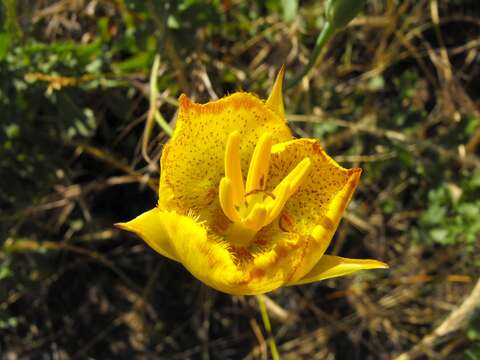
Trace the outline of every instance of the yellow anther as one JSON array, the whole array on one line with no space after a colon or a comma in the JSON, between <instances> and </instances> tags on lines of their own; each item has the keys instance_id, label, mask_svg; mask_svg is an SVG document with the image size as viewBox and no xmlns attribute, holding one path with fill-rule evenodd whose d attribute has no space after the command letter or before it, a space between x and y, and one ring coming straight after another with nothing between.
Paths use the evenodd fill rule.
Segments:
<instances>
[{"instance_id":1,"label":"yellow anther","mask_svg":"<svg viewBox=\"0 0 480 360\"><path fill-rule=\"evenodd\" d=\"M268 215L266 220L264 226L270 223L278 217L282 210L286 202L292 193L291 192L291 185L289 182L285 182L279 187L275 196L275 200L270 200L267 206Z\"/></svg>"},{"instance_id":2,"label":"yellow anther","mask_svg":"<svg viewBox=\"0 0 480 360\"><path fill-rule=\"evenodd\" d=\"M249 168L246 185L246 193L259 189L264 189L266 184L268 171L269 167L270 155L272 144L272 137L270 133L264 133L260 138L254 150L254 151Z\"/></svg>"},{"instance_id":3,"label":"yellow anther","mask_svg":"<svg viewBox=\"0 0 480 360\"><path fill-rule=\"evenodd\" d=\"M220 204L223 211L226 216L233 222L240 221L240 217L235 207L233 193L234 190L232 181L227 177L223 177L220 183L219 190L219 194Z\"/></svg>"},{"instance_id":4,"label":"yellow anther","mask_svg":"<svg viewBox=\"0 0 480 360\"><path fill-rule=\"evenodd\" d=\"M290 183L290 188L288 196L290 196L295 193L298 188L304 180L308 175L310 171L312 166L312 161L308 158L304 158L277 186L273 192L274 195L278 197L277 192L279 192L284 183Z\"/></svg>"},{"instance_id":5,"label":"yellow anther","mask_svg":"<svg viewBox=\"0 0 480 360\"><path fill-rule=\"evenodd\" d=\"M240 159L240 134L237 130L229 134L227 141L225 155L225 176L231 180L233 188L233 199L235 206L244 202L244 185Z\"/></svg>"},{"instance_id":6,"label":"yellow anther","mask_svg":"<svg viewBox=\"0 0 480 360\"><path fill-rule=\"evenodd\" d=\"M244 225L250 229L257 231L261 229L264 225L267 215L267 211L264 205L259 203L257 203L243 222Z\"/></svg>"}]
</instances>

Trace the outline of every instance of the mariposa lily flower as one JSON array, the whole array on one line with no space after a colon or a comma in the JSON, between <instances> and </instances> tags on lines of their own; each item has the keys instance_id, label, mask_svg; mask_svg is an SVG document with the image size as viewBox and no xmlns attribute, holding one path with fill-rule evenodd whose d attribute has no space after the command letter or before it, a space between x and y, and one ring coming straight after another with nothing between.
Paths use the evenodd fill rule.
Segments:
<instances>
[{"instance_id":1,"label":"mariposa lily flower","mask_svg":"<svg viewBox=\"0 0 480 360\"><path fill-rule=\"evenodd\" d=\"M343 213L358 183L361 169L344 169L326 154L316 139L295 139L285 121L282 93L283 68L277 78L270 96L265 102L250 93L238 92L224 98L203 105L194 103L183 94L179 99L180 107L175 131L162 153L158 205L129 222L117 224L120 228L136 233L159 254L181 263L197 278L206 284L222 292L239 295L249 295L265 293L283 286L304 284L348 274L364 269L387 268L386 264L376 260L344 258L325 254Z\"/></svg>"}]
</instances>

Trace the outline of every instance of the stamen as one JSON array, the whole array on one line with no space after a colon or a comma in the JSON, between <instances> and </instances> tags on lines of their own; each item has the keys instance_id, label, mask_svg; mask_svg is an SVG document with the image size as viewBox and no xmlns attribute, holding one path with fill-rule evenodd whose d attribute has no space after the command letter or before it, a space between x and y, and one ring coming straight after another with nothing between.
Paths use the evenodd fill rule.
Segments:
<instances>
[{"instance_id":1,"label":"stamen","mask_svg":"<svg viewBox=\"0 0 480 360\"><path fill-rule=\"evenodd\" d=\"M266 220L265 225L270 223L278 217L282 210L291 193L291 184L288 182L284 183L282 182L283 185L278 189L277 193L276 200L272 201L265 206L267 206L268 216Z\"/></svg>"},{"instance_id":2,"label":"stamen","mask_svg":"<svg viewBox=\"0 0 480 360\"><path fill-rule=\"evenodd\" d=\"M233 188L233 199L235 206L244 202L244 188L243 177L241 168L240 155L240 133L237 131L233 131L235 132L230 133L226 143L225 160L225 175L231 180Z\"/></svg>"},{"instance_id":3,"label":"stamen","mask_svg":"<svg viewBox=\"0 0 480 360\"><path fill-rule=\"evenodd\" d=\"M240 216L235 208L233 193L234 190L232 182L228 177L223 177L220 183L219 190L219 198L221 207L225 215L233 222L240 221Z\"/></svg>"},{"instance_id":4,"label":"stamen","mask_svg":"<svg viewBox=\"0 0 480 360\"><path fill-rule=\"evenodd\" d=\"M221 179L219 187L219 195L220 205L224 213L232 223L227 229L225 235L229 242L238 246L248 246L254 238L256 233L279 217L287 201L295 192L308 175L312 166L312 162L309 158L305 158L270 192L265 189L268 175L272 144L272 134L264 133L260 138L253 152L246 181L246 186L244 187L240 156L240 134L237 130L228 135L225 153L225 176ZM313 237L322 235L317 233L322 229L314 229Z\"/></svg>"},{"instance_id":5,"label":"stamen","mask_svg":"<svg viewBox=\"0 0 480 360\"><path fill-rule=\"evenodd\" d=\"M265 188L269 166L271 148L272 146L272 137L270 133L264 133L260 138L254 150L249 169L247 178L246 187L246 192L248 193L253 190Z\"/></svg>"},{"instance_id":6,"label":"stamen","mask_svg":"<svg viewBox=\"0 0 480 360\"><path fill-rule=\"evenodd\" d=\"M290 184L289 196L296 192L296 191L308 174L312 166L312 161L308 158L304 158L280 183L274 190L273 192L277 197L277 193L281 188L285 182Z\"/></svg>"}]
</instances>

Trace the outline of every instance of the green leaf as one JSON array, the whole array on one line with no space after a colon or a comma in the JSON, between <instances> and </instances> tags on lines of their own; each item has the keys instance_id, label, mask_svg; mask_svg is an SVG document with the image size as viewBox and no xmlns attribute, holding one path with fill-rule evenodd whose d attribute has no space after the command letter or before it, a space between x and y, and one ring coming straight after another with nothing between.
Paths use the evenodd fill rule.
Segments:
<instances>
[{"instance_id":1,"label":"green leaf","mask_svg":"<svg viewBox=\"0 0 480 360\"><path fill-rule=\"evenodd\" d=\"M449 242L448 240L449 236L449 232L447 229L441 228L436 228L438 229L434 229L430 230L429 234L433 241L444 244Z\"/></svg>"},{"instance_id":2,"label":"green leaf","mask_svg":"<svg viewBox=\"0 0 480 360\"><path fill-rule=\"evenodd\" d=\"M13 41L13 39L11 35L5 32L0 32L0 61L4 59L8 53L8 51Z\"/></svg>"},{"instance_id":3,"label":"green leaf","mask_svg":"<svg viewBox=\"0 0 480 360\"><path fill-rule=\"evenodd\" d=\"M130 72L134 71L143 70L148 68L150 62L151 56L149 53L140 53L124 61L112 64L112 67L116 73Z\"/></svg>"},{"instance_id":4,"label":"green leaf","mask_svg":"<svg viewBox=\"0 0 480 360\"><path fill-rule=\"evenodd\" d=\"M362 9L366 2L366 0L328 0L326 4L326 8L327 18L330 23L334 29L341 28L347 25Z\"/></svg>"}]
</instances>

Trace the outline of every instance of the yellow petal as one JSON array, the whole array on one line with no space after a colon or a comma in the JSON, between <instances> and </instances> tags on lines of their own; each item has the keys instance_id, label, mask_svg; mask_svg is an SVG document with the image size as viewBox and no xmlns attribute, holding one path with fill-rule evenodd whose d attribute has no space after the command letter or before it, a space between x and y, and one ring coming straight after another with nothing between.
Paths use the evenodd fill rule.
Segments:
<instances>
[{"instance_id":1,"label":"yellow petal","mask_svg":"<svg viewBox=\"0 0 480 360\"><path fill-rule=\"evenodd\" d=\"M229 293L232 293L231 285L242 279L242 273L237 269L235 264L226 244L216 237L209 234L203 224L193 217L179 215L173 212L163 212L162 221L169 237L173 240L172 244L180 262L189 270L191 274L206 284L218 290Z\"/></svg>"},{"instance_id":2,"label":"yellow petal","mask_svg":"<svg viewBox=\"0 0 480 360\"><path fill-rule=\"evenodd\" d=\"M140 215L134 219L126 223L119 223L115 224L118 228L135 233L140 237L153 249L162 255L178 262L178 260L171 245L169 235L161 219L161 212L158 208L154 208Z\"/></svg>"},{"instance_id":3,"label":"yellow petal","mask_svg":"<svg viewBox=\"0 0 480 360\"><path fill-rule=\"evenodd\" d=\"M283 85L283 81L285 73L285 66L282 66L277 76L270 95L265 104L282 118L285 118L283 98L282 89Z\"/></svg>"},{"instance_id":4,"label":"yellow petal","mask_svg":"<svg viewBox=\"0 0 480 360\"><path fill-rule=\"evenodd\" d=\"M294 251L298 247L297 234L291 234L267 233L269 230L262 230L260 236L268 237L275 244L269 248L250 254L248 258L242 258L243 254L237 252L215 235L210 233L209 229L195 218L188 216L181 216L172 212L160 212L163 226L171 241L174 252L178 255L178 259L192 275L209 286L226 293L237 295L250 295L263 293L274 290L283 285L289 280L293 270L301 260L301 256Z\"/></svg>"},{"instance_id":5,"label":"yellow petal","mask_svg":"<svg viewBox=\"0 0 480 360\"><path fill-rule=\"evenodd\" d=\"M299 280L289 283L289 285L299 285L323 280L336 277L348 275L361 270L371 269L388 268L388 265L380 261L368 259L356 259L344 258L336 256L324 255L308 274Z\"/></svg>"},{"instance_id":6,"label":"yellow petal","mask_svg":"<svg viewBox=\"0 0 480 360\"><path fill-rule=\"evenodd\" d=\"M281 216L288 217L291 229L310 239L307 246L305 258L291 280L298 280L308 273L319 260L328 246L335 232L344 211L350 200L359 180L361 169L345 169L328 156L321 147L317 139L298 139L274 145L272 149L271 165L269 173L269 183L266 188L276 185L307 157L311 163L309 173L286 203Z\"/></svg>"},{"instance_id":7,"label":"yellow petal","mask_svg":"<svg viewBox=\"0 0 480 360\"><path fill-rule=\"evenodd\" d=\"M160 197L159 204L168 204L168 209L184 214L191 210L200 215L203 220L214 221L218 216L218 186L225 173L225 150L230 133L237 131L240 139L240 150L239 155L243 174L247 174L248 167L255 147L262 134L268 132L272 134L272 144L292 139L292 135L284 119L277 114L256 97L247 93L235 93L225 98L202 105L191 102L186 96L182 95L179 100L180 105L176 128L172 138L163 150L161 162Z\"/></svg>"},{"instance_id":8,"label":"yellow petal","mask_svg":"<svg viewBox=\"0 0 480 360\"><path fill-rule=\"evenodd\" d=\"M194 218L189 216L178 215L174 212L162 211L155 208L126 223L116 224L119 228L136 233L156 251L165 256L182 263L193 275L206 284L223 292L232 293L232 285L243 280L243 274L237 270L227 246L217 239L208 236L205 227Z\"/></svg>"},{"instance_id":9,"label":"yellow petal","mask_svg":"<svg viewBox=\"0 0 480 360\"><path fill-rule=\"evenodd\" d=\"M278 231L274 226L267 226L260 231L257 235L257 244L263 240L271 242L269 246L259 246L258 250L252 250L253 260L246 266L246 282L242 286L243 294L248 295L262 294L276 289L287 284L290 280L295 270L300 264L304 255L304 241L300 238L298 234Z\"/></svg>"}]
</instances>

